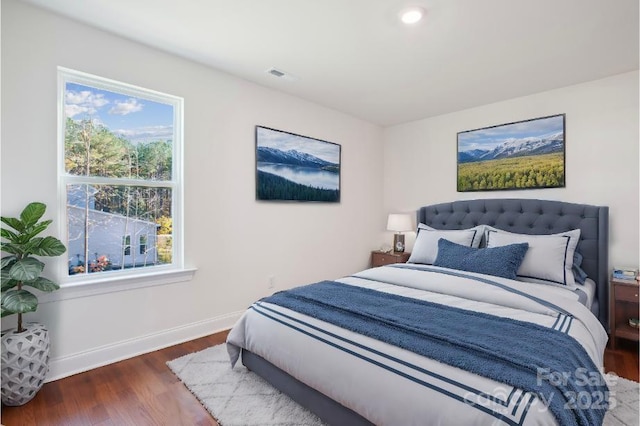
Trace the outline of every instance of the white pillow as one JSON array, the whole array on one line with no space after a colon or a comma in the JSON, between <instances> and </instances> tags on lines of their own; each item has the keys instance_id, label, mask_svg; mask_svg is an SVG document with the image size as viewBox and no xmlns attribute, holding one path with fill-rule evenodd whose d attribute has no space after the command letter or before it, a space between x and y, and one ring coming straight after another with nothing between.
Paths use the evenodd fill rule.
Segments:
<instances>
[{"instance_id":1,"label":"white pillow","mask_svg":"<svg viewBox=\"0 0 640 426\"><path fill-rule=\"evenodd\" d=\"M539 235L517 234L488 227L485 231L485 236L487 247L494 247L525 242L529 243L529 248L522 263L517 272L518 279L523 281L558 284L575 288L576 284L572 270L574 253L580 237L580 230L576 229L571 231L548 235Z\"/></svg>"},{"instance_id":2,"label":"white pillow","mask_svg":"<svg viewBox=\"0 0 640 426\"><path fill-rule=\"evenodd\" d=\"M471 247L477 248L480 246L486 225L478 225L472 228L465 229L461 230L440 230L429 226L419 222L418 227L418 233L422 229L433 231L437 231L446 233L450 232L469 231L478 231L474 235L471 243Z\"/></svg>"},{"instance_id":3,"label":"white pillow","mask_svg":"<svg viewBox=\"0 0 640 426\"><path fill-rule=\"evenodd\" d=\"M438 230L427 226L423 224L419 224L416 240L410 257L407 263L433 264L438 254L438 239L443 238L452 242L469 247L478 247L481 239L484 226L480 225L473 228L462 230Z\"/></svg>"}]
</instances>

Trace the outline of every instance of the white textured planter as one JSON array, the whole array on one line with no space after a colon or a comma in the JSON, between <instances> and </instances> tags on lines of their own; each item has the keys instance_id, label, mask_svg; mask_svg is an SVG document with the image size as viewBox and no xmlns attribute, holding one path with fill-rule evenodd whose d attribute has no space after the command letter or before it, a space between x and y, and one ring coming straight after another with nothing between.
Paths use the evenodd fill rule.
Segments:
<instances>
[{"instance_id":1,"label":"white textured planter","mask_svg":"<svg viewBox=\"0 0 640 426\"><path fill-rule=\"evenodd\" d=\"M18 333L13 329L3 334L1 340L2 349L1 354L1 380L2 404L10 406L20 406L31 400L42 387L49 368L49 360L50 344L48 330L40 323L27 323L24 332Z\"/></svg>"}]
</instances>

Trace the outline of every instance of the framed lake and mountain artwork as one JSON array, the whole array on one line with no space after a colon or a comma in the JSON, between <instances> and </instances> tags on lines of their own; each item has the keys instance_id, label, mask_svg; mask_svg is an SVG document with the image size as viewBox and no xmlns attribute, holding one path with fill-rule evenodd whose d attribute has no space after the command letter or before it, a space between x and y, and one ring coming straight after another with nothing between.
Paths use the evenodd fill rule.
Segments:
<instances>
[{"instance_id":1,"label":"framed lake and mountain artwork","mask_svg":"<svg viewBox=\"0 0 640 426\"><path fill-rule=\"evenodd\" d=\"M341 148L338 144L292 133L256 125L256 200L280 201L340 202Z\"/></svg>"},{"instance_id":2,"label":"framed lake and mountain artwork","mask_svg":"<svg viewBox=\"0 0 640 426\"><path fill-rule=\"evenodd\" d=\"M555 115L461 132L457 133L457 192L565 187L565 114Z\"/></svg>"}]
</instances>

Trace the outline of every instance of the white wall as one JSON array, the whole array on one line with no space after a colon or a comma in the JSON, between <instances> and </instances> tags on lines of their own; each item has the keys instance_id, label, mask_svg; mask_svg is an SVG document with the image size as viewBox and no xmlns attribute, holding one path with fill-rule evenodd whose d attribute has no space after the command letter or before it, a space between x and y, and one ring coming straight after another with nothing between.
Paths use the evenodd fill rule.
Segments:
<instances>
[{"instance_id":1,"label":"white wall","mask_svg":"<svg viewBox=\"0 0 640 426\"><path fill-rule=\"evenodd\" d=\"M610 206L610 265L639 266L639 138L638 71L599 80L395 126L384 129L384 204L387 211L413 211L423 205L462 199L485 198L538 198ZM457 132L566 112L566 187L551 189L457 193L456 185Z\"/></svg>"},{"instance_id":2,"label":"white wall","mask_svg":"<svg viewBox=\"0 0 640 426\"><path fill-rule=\"evenodd\" d=\"M2 215L15 216L29 201L40 200L49 206L48 216L58 223L62 218L56 217L56 66L61 66L183 97L185 101L185 254L187 266L199 268L193 281L41 304L37 312L26 319L42 321L50 328L52 337L52 378L107 361L228 327L252 301L271 292L267 288L268 276L275 276L276 289L347 275L368 266L370 249L375 248L384 220L382 205L382 132L379 127L335 111L248 82L12 0L2 0ZM338 204L259 203L255 201L254 125L264 125L342 144L342 201ZM2 329L14 326L15 316L3 319Z\"/></svg>"}]
</instances>

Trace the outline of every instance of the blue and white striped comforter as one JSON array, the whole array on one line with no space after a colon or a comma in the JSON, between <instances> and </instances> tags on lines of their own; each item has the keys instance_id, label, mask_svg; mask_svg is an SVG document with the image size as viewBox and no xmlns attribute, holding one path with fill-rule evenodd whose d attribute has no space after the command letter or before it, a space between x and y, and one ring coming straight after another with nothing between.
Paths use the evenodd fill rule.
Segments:
<instances>
[{"instance_id":1,"label":"blue and white striped comforter","mask_svg":"<svg viewBox=\"0 0 640 426\"><path fill-rule=\"evenodd\" d=\"M232 363L236 360L242 347L266 359L289 374L355 411L375 424L384 425L465 424L471 425L502 424L520 425L535 424L557 424L556 419L539 396L365 336L273 304L258 302L246 312L229 334L228 345ZM602 356L607 337L603 328L586 307L576 301L574 295L556 288L428 266L396 265L368 270L336 281L344 283L454 307L537 324L566 333L578 341L596 366L602 366ZM593 379L599 376L598 371L565 371L562 373ZM591 404L605 404L604 395L588 395ZM518 336L505 336L504 345L518 345ZM543 368L540 378L543 382L558 378L546 376ZM583 398L576 403L584 404L585 396L575 395Z\"/></svg>"}]
</instances>

